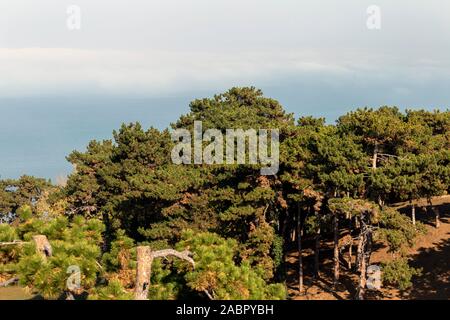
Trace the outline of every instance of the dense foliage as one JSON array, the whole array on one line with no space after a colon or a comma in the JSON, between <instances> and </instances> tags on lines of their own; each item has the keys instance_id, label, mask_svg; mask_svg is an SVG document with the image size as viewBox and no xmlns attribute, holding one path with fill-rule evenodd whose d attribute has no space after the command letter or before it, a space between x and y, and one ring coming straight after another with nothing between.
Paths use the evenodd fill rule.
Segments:
<instances>
[{"instance_id":1,"label":"dense foliage","mask_svg":"<svg viewBox=\"0 0 450 320\"><path fill-rule=\"evenodd\" d=\"M167 130L143 129L139 123L123 124L121 128L113 133L113 140L90 142L84 152L75 151L66 158L75 167L65 186L57 187L44 180L25 176L19 180L0 180L0 242L22 241L29 242L32 235L45 234L54 248L54 255L45 262L37 255L32 243L0 247L1 274L17 275L21 282L49 298L55 298L64 294L68 266L80 266L82 277L82 291L91 299L132 299L136 266L136 245L148 243L154 250L171 247L191 250L197 265L193 271L182 261L157 259L153 266L149 299L174 299L194 296L217 299L282 299L286 297L284 285L276 283L285 279L285 253L296 242L301 253L302 236L316 239L316 273L319 269L318 249L322 238L337 239L346 234L359 239L387 242L394 259L385 265L384 281L404 289L411 285L411 277L419 272L408 265L405 248L412 245L416 236L423 228L389 206L394 202L439 196L448 193L450 176L450 112L407 110L404 114L394 107L364 108L345 114L333 125L312 117L301 117L297 121L275 100L264 97L261 91L254 88L235 88L212 98L195 100L190 105L190 110ZM170 133L172 129L183 128L193 131L194 121L202 121L203 129L275 129L280 130L280 171L275 176L261 176L260 165L195 164L181 165L173 164L170 156L174 145ZM363 226L372 228L367 239ZM361 248L370 257L371 247Z\"/></svg>"}]
</instances>

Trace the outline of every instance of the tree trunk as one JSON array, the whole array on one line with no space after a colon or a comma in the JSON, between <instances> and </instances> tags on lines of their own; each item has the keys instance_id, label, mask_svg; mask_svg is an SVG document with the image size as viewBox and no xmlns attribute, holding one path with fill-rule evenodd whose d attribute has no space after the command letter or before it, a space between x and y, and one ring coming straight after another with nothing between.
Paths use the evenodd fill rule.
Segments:
<instances>
[{"instance_id":1,"label":"tree trunk","mask_svg":"<svg viewBox=\"0 0 450 320\"><path fill-rule=\"evenodd\" d=\"M282 276L284 280L285 278L286 280L288 271L287 270L287 256L288 254L287 245L285 245L289 243L289 237L287 225L288 225L288 212L286 212L285 215L283 222L283 225L281 229L281 237L282 235L284 245L282 247L283 256L282 261Z\"/></svg>"},{"instance_id":2,"label":"tree trunk","mask_svg":"<svg viewBox=\"0 0 450 320\"><path fill-rule=\"evenodd\" d=\"M334 216L333 226L334 232L334 286L336 287L337 284L339 280L339 248L338 246L339 242L338 217L337 213L335 213Z\"/></svg>"},{"instance_id":3,"label":"tree trunk","mask_svg":"<svg viewBox=\"0 0 450 320\"><path fill-rule=\"evenodd\" d=\"M316 234L315 241L314 260L314 276L315 278L319 278L320 266L320 243L321 231L319 226L317 233Z\"/></svg>"},{"instance_id":4,"label":"tree trunk","mask_svg":"<svg viewBox=\"0 0 450 320\"><path fill-rule=\"evenodd\" d=\"M284 216L283 219L279 220L281 221L280 228L280 233L283 238L283 240L287 241L286 229L287 231L288 219L288 212L284 212Z\"/></svg>"},{"instance_id":5,"label":"tree trunk","mask_svg":"<svg viewBox=\"0 0 450 320\"><path fill-rule=\"evenodd\" d=\"M294 228L293 228L290 235L290 239L291 243L295 243L297 236L297 231L296 227Z\"/></svg>"},{"instance_id":6,"label":"tree trunk","mask_svg":"<svg viewBox=\"0 0 450 320\"><path fill-rule=\"evenodd\" d=\"M300 205L298 209L297 220L297 232L298 252L299 257L298 260L298 269L299 267L298 274L298 279L299 283L298 290L300 295L303 294L304 285L303 282L303 268L302 247L302 229L301 220Z\"/></svg>"},{"instance_id":7,"label":"tree trunk","mask_svg":"<svg viewBox=\"0 0 450 320\"><path fill-rule=\"evenodd\" d=\"M360 219L361 225L358 247L357 258L357 269L360 273L358 286L356 298L358 300L364 300L364 293L366 285L366 274L367 270L365 250L366 250L366 226L363 214L362 214Z\"/></svg>"},{"instance_id":8,"label":"tree trunk","mask_svg":"<svg viewBox=\"0 0 450 320\"><path fill-rule=\"evenodd\" d=\"M367 266L365 257L362 257L361 261L360 272L360 278L358 290L357 295L357 300L364 300L364 296L366 284L367 279L366 278Z\"/></svg>"},{"instance_id":9,"label":"tree trunk","mask_svg":"<svg viewBox=\"0 0 450 320\"><path fill-rule=\"evenodd\" d=\"M372 229L370 225L367 233L366 246L365 252L366 262L366 267L369 267L370 265L371 258L372 254L372 248L373 240Z\"/></svg>"},{"instance_id":10,"label":"tree trunk","mask_svg":"<svg viewBox=\"0 0 450 320\"><path fill-rule=\"evenodd\" d=\"M361 268L361 259L363 255L363 250L364 238L362 230L363 224L361 220L362 219L358 219L361 230L360 233L358 240L357 252L356 256L355 267L357 272L359 272Z\"/></svg>"},{"instance_id":11,"label":"tree trunk","mask_svg":"<svg viewBox=\"0 0 450 320\"><path fill-rule=\"evenodd\" d=\"M350 271L352 268L352 248L353 244L352 242L349 246L349 253L348 268Z\"/></svg>"},{"instance_id":12,"label":"tree trunk","mask_svg":"<svg viewBox=\"0 0 450 320\"><path fill-rule=\"evenodd\" d=\"M44 260L52 256L52 248L46 236L44 235L36 235L32 237L35 244L37 253L39 253Z\"/></svg>"},{"instance_id":13,"label":"tree trunk","mask_svg":"<svg viewBox=\"0 0 450 320\"><path fill-rule=\"evenodd\" d=\"M151 248L147 246L138 246L137 249L137 263L136 284L134 296L135 300L148 300L148 294L150 285L150 281L152 262L153 258L151 252Z\"/></svg>"},{"instance_id":14,"label":"tree trunk","mask_svg":"<svg viewBox=\"0 0 450 320\"><path fill-rule=\"evenodd\" d=\"M431 199L428 200L429 206L431 211L434 212L435 216L435 226L436 228L440 228L440 215L439 210L438 208L433 206L432 201Z\"/></svg>"},{"instance_id":15,"label":"tree trunk","mask_svg":"<svg viewBox=\"0 0 450 320\"><path fill-rule=\"evenodd\" d=\"M70 292L66 292L66 299L64 300L71 300L71 301L75 300L75 299L74 295Z\"/></svg>"},{"instance_id":16,"label":"tree trunk","mask_svg":"<svg viewBox=\"0 0 450 320\"><path fill-rule=\"evenodd\" d=\"M440 228L440 216L439 209L435 207L433 207L433 211L435 212L435 226L436 228Z\"/></svg>"},{"instance_id":17,"label":"tree trunk","mask_svg":"<svg viewBox=\"0 0 450 320\"><path fill-rule=\"evenodd\" d=\"M384 206L384 202L381 196L382 195L378 195L378 203L381 208Z\"/></svg>"},{"instance_id":18,"label":"tree trunk","mask_svg":"<svg viewBox=\"0 0 450 320\"><path fill-rule=\"evenodd\" d=\"M372 165L372 169L375 170L377 169L378 150L378 144L379 143L375 142L374 150L373 152Z\"/></svg>"},{"instance_id":19,"label":"tree trunk","mask_svg":"<svg viewBox=\"0 0 450 320\"><path fill-rule=\"evenodd\" d=\"M410 204L411 202L411 214L412 222L415 227L416 224L415 208L415 206L411 200Z\"/></svg>"},{"instance_id":20,"label":"tree trunk","mask_svg":"<svg viewBox=\"0 0 450 320\"><path fill-rule=\"evenodd\" d=\"M190 251L186 250L182 252L177 251L172 249L168 249L156 251L152 251L150 247L146 246L138 246L137 249L137 263L136 282L134 298L136 300L147 300L150 284L152 264L154 259L159 258L165 258L171 256L184 260L188 262L195 268L195 261L191 258L192 254ZM208 292L204 292L210 297L211 297Z\"/></svg>"},{"instance_id":21,"label":"tree trunk","mask_svg":"<svg viewBox=\"0 0 450 320\"><path fill-rule=\"evenodd\" d=\"M355 216L355 221L354 223L355 229L359 229L360 227L360 222L357 216Z\"/></svg>"},{"instance_id":22,"label":"tree trunk","mask_svg":"<svg viewBox=\"0 0 450 320\"><path fill-rule=\"evenodd\" d=\"M365 289L367 284L367 270L370 263L371 252L372 248L372 234L373 230L370 224L370 218L368 212L361 213L361 225L360 238L359 236L361 242L358 247L358 258L360 265L359 269L360 271L359 284L356 297L357 300L364 300Z\"/></svg>"}]
</instances>

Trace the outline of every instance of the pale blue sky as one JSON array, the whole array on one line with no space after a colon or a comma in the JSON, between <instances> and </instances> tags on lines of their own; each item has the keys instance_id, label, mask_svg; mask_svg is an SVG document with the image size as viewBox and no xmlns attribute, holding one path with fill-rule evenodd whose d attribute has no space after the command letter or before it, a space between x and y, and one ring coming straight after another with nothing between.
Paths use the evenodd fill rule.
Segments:
<instances>
[{"instance_id":1,"label":"pale blue sky","mask_svg":"<svg viewBox=\"0 0 450 320\"><path fill-rule=\"evenodd\" d=\"M73 0L1 0L0 5L0 165L0 176L16 177L23 173L51 177L71 171L64 158L71 150L83 148L90 139L110 137L112 131L123 121L140 121L146 126L165 127L187 109L190 100L221 92L232 86L253 85L262 88L267 95L277 99L291 112L327 117L332 120L342 113L360 106L396 105L402 108L448 109L450 97L450 2L445 0L398 0L394 1L336 0L303 1L297 0L115 0ZM74 4L81 8L81 30L71 31L66 27L67 7ZM366 26L368 5L378 5L381 10L381 30L368 30Z\"/></svg>"}]
</instances>

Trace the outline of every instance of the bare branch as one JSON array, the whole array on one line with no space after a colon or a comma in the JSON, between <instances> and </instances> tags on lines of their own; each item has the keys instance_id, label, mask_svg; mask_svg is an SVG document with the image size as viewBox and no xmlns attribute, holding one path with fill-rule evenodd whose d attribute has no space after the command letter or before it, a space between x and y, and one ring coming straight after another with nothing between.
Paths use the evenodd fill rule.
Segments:
<instances>
[{"instance_id":1,"label":"bare branch","mask_svg":"<svg viewBox=\"0 0 450 320\"><path fill-rule=\"evenodd\" d=\"M195 268L195 263L193 259L191 258L192 254L190 251L186 250L182 252L177 251L172 249L164 249L166 250L162 250L156 251L151 253L153 259L154 258L158 258L163 257L174 256L180 259L187 261Z\"/></svg>"},{"instance_id":2,"label":"bare branch","mask_svg":"<svg viewBox=\"0 0 450 320\"><path fill-rule=\"evenodd\" d=\"M195 262L191 257L192 253L187 250L181 252L171 249L161 250L153 252L149 246L138 246L137 249L137 258L136 281L134 299L137 300L147 300L150 285L151 273L153 259L158 258L165 258L169 256L173 256L178 258L189 262L195 269Z\"/></svg>"},{"instance_id":3,"label":"bare branch","mask_svg":"<svg viewBox=\"0 0 450 320\"><path fill-rule=\"evenodd\" d=\"M23 244L28 242L21 241L19 240L15 240L11 242L0 242L0 246L14 245L18 245Z\"/></svg>"},{"instance_id":4,"label":"bare branch","mask_svg":"<svg viewBox=\"0 0 450 320\"><path fill-rule=\"evenodd\" d=\"M2 282L0 283L0 287L6 287L15 283L19 281L19 278L13 278L8 280L4 282Z\"/></svg>"},{"instance_id":5,"label":"bare branch","mask_svg":"<svg viewBox=\"0 0 450 320\"><path fill-rule=\"evenodd\" d=\"M214 300L214 299L210 293L205 289L206 290L203 290L206 295L207 295L210 300Z\"/></svg>"}]
</instances>

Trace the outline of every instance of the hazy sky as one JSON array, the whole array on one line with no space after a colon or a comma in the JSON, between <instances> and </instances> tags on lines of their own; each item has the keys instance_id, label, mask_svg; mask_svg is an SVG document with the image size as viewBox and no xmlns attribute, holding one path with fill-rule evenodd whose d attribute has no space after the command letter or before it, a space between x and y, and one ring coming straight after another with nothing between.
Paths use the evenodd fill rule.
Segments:
<instances>
[{"instance_id":1,"label":"hazy sky","mask_svg":"<svg viewBox=\"0 0 450 320\"><path fill-rule=\"evenodd\" d=\"M351 109L361 106L397 105L402 108L448 108L450 100L450 0L309 0L63 0L0 0L0 148L9 156L0 156L0 175L17 176L33 164L38 174L54 175L65 168L64 155L87 144L90 139L107 137L123 121L140 121L149 126L165 127L187 109L190 100L221 92L232 86L254 85L263 89L266 95L276 98L291 112L327 117L331 120ZM366 25L369 5L377 5L381 10L381 30L369 30ZM74 4L81 9L81 30L69 30L67 7ZM43 163L58 162L58 168L43 167ZM52 160L45 160L44 153L53 151ZM40 133L38 142L32 142L36 132ZM19 166L14 159L24 162ZM20 134L13 128L22 128Z\"/></svg>"},{"instance_id":2,"label":"hazy sky","mask_svg":"<svg viewBox=\"0 0 450 320\"><path fill-rule=\"evenodd\" d=\"M445 0L392 1L336 0L315 1L285 0L85 0L66 1L58 0L0 0L0 96L19 96L50 93L65 94L69 93L134 94L153 96L183 92L213 90L235 85L259 83L268 87L287 82L302 82L309 79L325 94L328 87L339 87L344 83L364 87L391 84L390 92L380 94L404 96L421 95L420 88L448 81L450 77L450 2ZM369 30L366 25L368 5L378 5L381 10L381 30ZM76 4L81 10L81 30L67 29L67 6ZM449 101L435 99L431 104ZM436 96L445 94L437 89ZM350 88L348 95L354 94Z\"/></svg>"}]
</instances>

